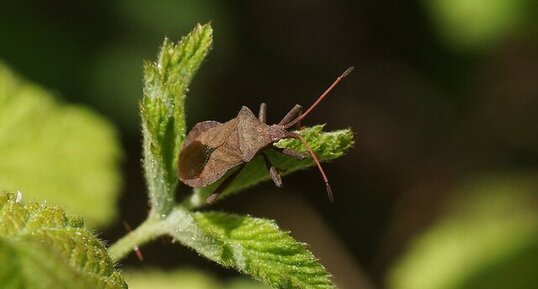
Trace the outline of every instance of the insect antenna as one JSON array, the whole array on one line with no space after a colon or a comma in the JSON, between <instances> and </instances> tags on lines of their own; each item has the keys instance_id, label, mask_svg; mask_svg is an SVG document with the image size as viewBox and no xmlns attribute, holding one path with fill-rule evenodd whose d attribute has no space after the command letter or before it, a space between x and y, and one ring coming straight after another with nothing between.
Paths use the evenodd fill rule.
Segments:
<instances>
[{"instance_id":1,"label":"insect antenna","mask_svg":"<svg viewBox=\"0 0 538 289\"><path fill-rule=\"evenodd\" d=\"M317 166L322 176L324 182L326 186L328 197L331 203L334 200L332 190L329 183L328 179L321 165L317 156L310 146L309 146L304 138L300 135L299 134L290 132L287 136L288 137L298 139L301 141L313 159Z\"/></svg>"},{"instance_id":2,"label":"insect antenna","mask_svg":"<svg viewBox=\"0 0 538 289\"><path fill-rule=\"evenodd\" d=\"M287 124L285 126L286 129L290 128L305 117L320 103L337 84L348 75L351 73L354 68L355 67L351 66L342 73L318 98L311 106L311 107L299 116Z\"/></svg>"}]
</instances>

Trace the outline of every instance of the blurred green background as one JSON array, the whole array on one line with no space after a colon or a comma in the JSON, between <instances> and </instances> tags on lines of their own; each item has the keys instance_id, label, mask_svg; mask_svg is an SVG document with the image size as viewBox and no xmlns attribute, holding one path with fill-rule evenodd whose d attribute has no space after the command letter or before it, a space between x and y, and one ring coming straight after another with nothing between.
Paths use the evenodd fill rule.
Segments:
<instances>
[{"instance_id":1,"label":"blurred green background","mask_svg":"<svg viewBox=\"0 0 538 289\"><path fill-rule=\"evenodd\" d=\"M272 218L301 241L309 243L315 255L320 257L341 288L536 288L538 272L538 7L535 0L314 1L220 1L216 0L152 1L51 1L23 0L3 2L0 11L0 59L20 75L53 91L65 102L87 105L116 124L125 153L122 168L124 179L118 220L107 228L101 238L112 241L126 233L122 221L135 226L145 218L147 207L140 162L141 140L137 105L142 93L142 60L154 58L165 35L176 41L197 23L212 22L215 32L215 47L191 87L187 102L188 125L207 119L222 121L232 118L243 104L255 110L261 101L269 103L268 120L275 123L296 103L308 106L333 79L352 64L356 69L307 120L305 124L327 123L329 129L351 127L356 133L356 147L346 156L325 166L333 185L335 203L328 203L318 173L311 169L285 178L285 189L279 190L269 183L217 204L218 208ZM195 267L226 280L238 274L221 268L165 240L143 247L144 262L132 256L125 262L126 267L180 268L184 266ZM180 187L178 198L184 197L185 187Z\"/></svg>"}]
</instances>

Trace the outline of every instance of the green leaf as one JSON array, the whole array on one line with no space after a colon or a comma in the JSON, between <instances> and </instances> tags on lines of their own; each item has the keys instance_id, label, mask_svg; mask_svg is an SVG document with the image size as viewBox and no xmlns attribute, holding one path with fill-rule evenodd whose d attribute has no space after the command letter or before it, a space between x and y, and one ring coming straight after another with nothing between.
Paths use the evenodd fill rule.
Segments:
<instances>
[{"instance_id":1,"label":"green leaf","mask_svg":"<svg viewBox=\"0 0 538 289\"><path fill-rule=\"evenodd\" d=\"M269 220L228 214L216 212L200 212L192 213L178 206L165 221L165 231L184 245L192 248L202 255L226 267L230 267L276 288L307 288L312 289L335 288L330 279L330 275L314 256L308 251L307 246L294 240L287 232L281 231L273 221Z\"/></svg>"},{"instance_id":2,"label":"green leaf","mask_svg":"<svg viewBox=\"0 0 538 289\"><path fill-rule=\"evenodd\" d=\"M273 287L271 287L263 284L263 283L256 281L243 278L237 278L233 280L226 284L226 286L223 286L222 289L269 289Z\"/></svg>"},{"instance_id":3,"label":"green leaf","mask_svg":"<svg viewBox=\"0 0 538 289\"><path fill-rule=\"evenodd\" d=\"M402 258L391 271L388 277L389 289L482 289L497 288L515 289L534 288L538 281L536 270L538 266L538 220L537 199L538 182L535 174L529 176L521 175L511 175L504 173L480 178L465 185L451 195L456 196L453 206L448 215L430 229L416 239Z\"/></svg>"},{"instance_id":4,"label":"green leaf","mask_svg":"<svg viewBox=\"0 0 538 289\"><path fill-rule=\"evenodd\" d=\"M40 288L127 288L123 279L112 263L103 244L84 227L82 219L77 217L69 217L60 209L56 207L49 207L33 202L23 203L19 194L5 193L0 193L0 284L5 288Z\"/></svg>"},{"instance_id":5,"label":"green leaf","mask_svg":"<svg viewBox=\"0 0 538 289\"><path fill-rule=\"evenodd\" d=\"M507 35L514 32L524 24L526 19L531 15L528 8L532 5L530 0L435 0L433 1L423 1L439 33L451 47L461 50L480 50L492 47L497 43L506 39Z\"/></svg>"},{"instance_id":6,"label":"green leaf","mask_svg":"<svg viewBox=\"0 0 538 289\"><path fill-rule=\"evenodd\" d=\"M72 105L61 105L51 97L50 93L39 87L16 77L5 65L0 64L0 190L22 191L26 198L34 200L46 200L52 204L60 205L70 212L81 213L91 226L101 225L112 220L115 215L116 200L120 182L118 171L118 162L120 153L115 131L109 123L86 108Z\"/></svg>"},{"instance_id":7,"label":"green leaf","mask_svg":"<svg viewBox=\"0 0 538 289\"><path fill-rule=\"evenodd\" d=\"M125 273L125 277L130 289L144 289L148 288L155 289L175 289L179 288L184 289L268 289L271 288L259 282L242 278L234 278L233 280L225 282L218 280L210 274L200 271L192 269L183 269L169 272L165 272L153 270L145 271L128 271Z\"/></svg>"},{"instance_id":8,"label":"green leaf","mask_svg":"<svg viewBox=\"0 0 538 289\"><path fill-rule=\"evenodd\" d=\"M350 129L346 129L329 132L322 132L324 125L316 125L299 131L316 154L321 161L328 161L342 156L354 144L353 135ZM262 156L257 156L248 164L234 181L223 193L218 200L232 193L237 192L257 184L261 182L270 180L269 174ZM272 164L278 168L283 176L288 175L298 170L305 169L315 165L312 159L309 157L304 160L299 160L295 158L287 156L273 150L268 150L267 155ZM221 180L213 184L199 189L195 189L193 195L184 201L185 207L194 208L204 206L206 199L226 177L225 175ZM286 148L307 154L307 151L299 140L295 139L283 139L275 144L277 147ZM320 187L324 188L321 180ZM314 173L318 173L317 168Z\"/></svg>"},{"instance_id":9,"label":"green leaf","mask_svg":"<svg viewBox=\"0 0 538 289\"><path fill-rule=\"evenodd\" d=\"M142 121L145 177L148 184L152 216L165 216L172 208L174 204L174 191L178 181L176 174L178 153L186 133L184 105L188 86L211 47L212 43L212 29L210 24L196 26L192 32L183 38L179 43L175 44L166 39L163 44L157 61L153 63L146 63L144 73L144 96L140 105Z\"/></svg>"}]
</instances>

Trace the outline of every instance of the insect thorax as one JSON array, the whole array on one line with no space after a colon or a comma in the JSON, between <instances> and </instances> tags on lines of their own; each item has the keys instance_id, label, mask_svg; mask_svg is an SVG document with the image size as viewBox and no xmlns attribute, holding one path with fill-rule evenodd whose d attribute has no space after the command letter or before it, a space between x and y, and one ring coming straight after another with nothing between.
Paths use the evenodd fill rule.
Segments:
<instances>
[{"instance_id":1,"label":"insect thorax","mask_svg":"<svg viewBox=\"0 0 538 289\"><path fill-rule=\"evenodd\" d=\"M289 133L283 125L274 124L274 125L269 126L268 130L268 134L271 140L271 142L275 142L281 139L286 137L288 134Z\"/></svg>"}]
</instances>

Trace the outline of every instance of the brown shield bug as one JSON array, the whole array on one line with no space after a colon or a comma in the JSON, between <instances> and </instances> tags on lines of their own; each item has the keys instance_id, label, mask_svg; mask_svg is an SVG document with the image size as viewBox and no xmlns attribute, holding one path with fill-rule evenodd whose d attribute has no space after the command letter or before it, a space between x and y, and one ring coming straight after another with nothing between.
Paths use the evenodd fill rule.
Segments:
<instances>
[{"instance_id":1,"label":"brown shield bug","mask_svg":"<svg viewBox=\"0 0 538 289\"><path fill-rule=\"evenodd\" d=\"M197 123L188 134L179 154L178 163L178 178L187 185L195 188L207 186L222 178L229 170L238 167L236 171L229 175L206 200L208 204L212 203L239 174L244 166L256 156L260 154L263 158L269 171L270 176L277 187L282 187L282 180L277 170L270 162L264 152L267 149L274 149L293 157L302 159L307 157L300 152L274 147L273 143L285 138L295 138L301 141L318 167L326 187L329 199L333 200L332 191L325 173L316 155L306 142L303 137L296 133L287 130L295 125L299 126L299 122L314 109L337 84L352 71L354 67L350 67L329 86L318 98L304 114L300 105L295 105L282 119L279 123L271 125L266 124L266 104L262 102L257 118L249 108L243 106L236 117L224 123L213 121L205 121Z\"/></svg>"}]
</instances>

